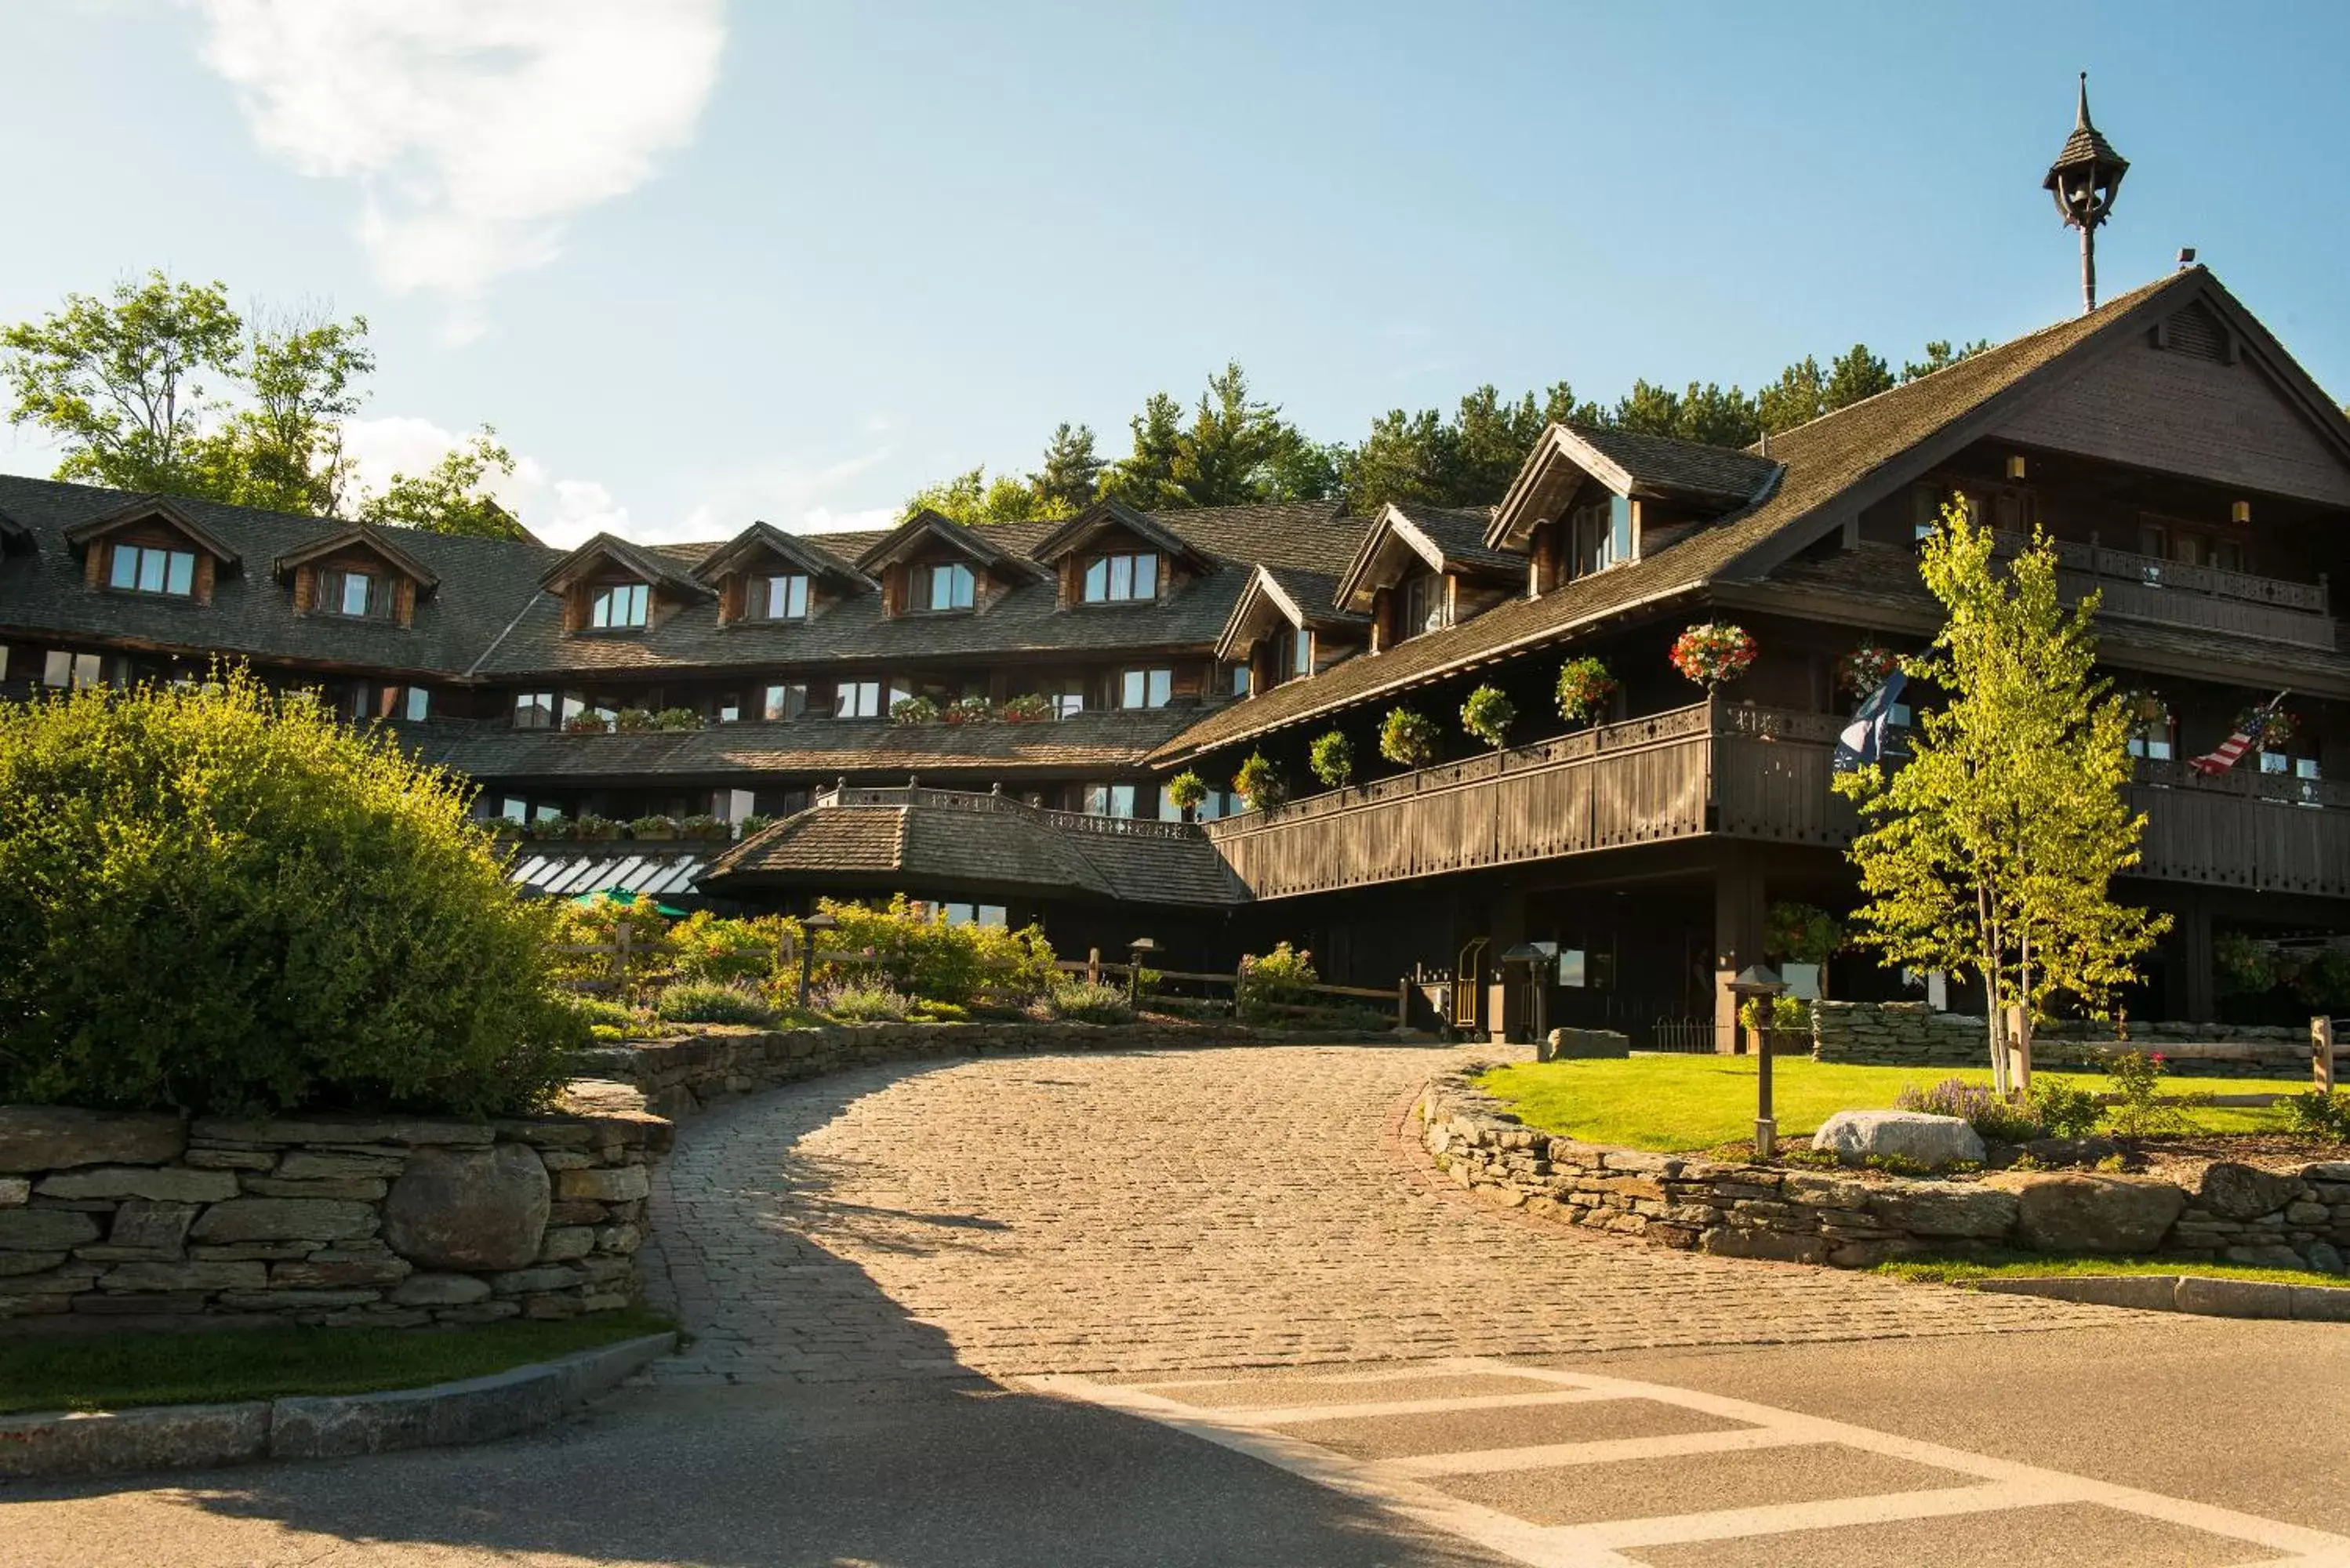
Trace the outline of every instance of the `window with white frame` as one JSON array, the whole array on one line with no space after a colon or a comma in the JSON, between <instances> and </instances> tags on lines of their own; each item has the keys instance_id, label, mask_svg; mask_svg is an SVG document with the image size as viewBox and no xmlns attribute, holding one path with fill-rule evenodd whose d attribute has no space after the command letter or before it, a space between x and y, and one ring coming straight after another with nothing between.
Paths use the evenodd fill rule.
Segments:
<instances>
[{"instance_id":1,"label":"window with white frame","mask_svg":"<svg viewBox=\"0 0 2350 1568\"><path fill-rule=\"evenodd\" d=\"M881 716L882 684L875 680L846 680L838 683L836 690L835 716L843 719L872 719Z\"/></svg>"},{"instance_id":2,"label":"window with white frame","mask_svg":"<svg viewBox=\"0 0 2350 1568\"><path fill-rule=\"evenodd\" d=\"M99 685L103 680L102 656L93 653L76 653L66 650L47 650L45 659L43 684L52 688L77 688Z\"/></svg>"},{"instance_id":3,"label":"window with white frame","mask_svg":"<svg viewBox=\"0 0 2350 1568\"><path fill-rule=\"evenodd\" d=\"M770 620L797 620L806 618L809 599L809 578L804 574L770 575L759 580L758 602L763 606L762 618Z\"/></svg>"},{"instance_id":4,"label":"window with white frame","mask_svg":"<svg viewBox=\"0 0 2350 1568\"><path fill-rule=\"evenodd\" d=\"M970 609L974 604L975 578L970 566L961 563L937 563L921 568L920 607L932 613Z\"/></svg>"},{"instance_id":5,"label":"window with white frame","mask_svg":"<svg viewBox=\"0 0 2350 1568\"><path fill-rule=\"evenodd\" d=\"M1314 636L1310 629L1284 625L1275 638L1274 666L1275 683L1309 676L1314 672Z\"/></svg>"},{"instance_id":6,"label":"window with white frame","mask_svg":"<svg viewBox=\"0 0 2350 1568\"><path fill-rule=\"evenodd\" d=\"M976 924L984 927L1003 928L1007 924L1007 910L1006 906L949 900L939 905L946 924L952 926Z\"/></svg>"},{"instance_id":7,"label":"window with white frame","mask_svg":"<svg viewBox=\"0 0 2350 1568\"><path fill-rule=\"evenodd\" d=\"M1251 693L1252 675L1250 668L1246 663L1238 663L1230 668L1230 693L1236 697L1245 697Z\"/></svg>"},{"instance_id":8,"label":"window with white frame","mask_svg":"<svg viewBox=\"0 0 2350 1568\"><path fill-rule=\"evenodd\" d=\"M591 600L589 624L595 629L642 628L647 623L649 606L649 586L642 583L608 584L597 589Z\"/></svg>"},{"instance_id":9,"label":"window with white frame","mask_svg":"<svg viewBox=\"0 0 2350 1568\"><path fill-rule=\"evenodd\" d=\"M1407 638L1442 628L1451 623L1451 607L1447 577L1435 574L1419 574L1406 584L1403 636Z\"/></svg>"},{"instance_id":10,"label":"window with white frame","mask_svg":"<svg viewBox=\"0 0 2350 1568\"><path fill-rule=\"evenodd\" d=\"M1096 558L1087 566L1082 584L1082 600L1087 603L1111 603L1152 600L1157 597L1160 560L1156 553L1113 553Z\"/></svg>"},{"instance_id":11,"label":"window with white frame","mask_svg":"<svg viewBox=\"0 0 2350 1568\"><path fill-rule=\"evenodd\" d=\"M192 596L195 557L192 552L151 545L119 544L112 547L109 587L113 590L184 597Z\"/></svg>"},{"instance_id":12,"label":"window with white frame","mask_svg":"<svg viewBox=\"0 0 2350 1568\"><path fill-rule=\"evenodd\" d=\"M1631 503L1627 497L1611 495L1607 501L1576 510L1572 518L1570 576L1580 577L1631 561L1634 548Z\"/></svg>"},{"instance_id":13,"label":"window with white frame","mask_svg":"<svg viewBox=\"0 0 2350 1568\"><path fill-rule=\"evenodd\" d=\"M1171 669L1164 667L1144 668L1120 670L1116 689L1120 708L1130 710L1160 708L1166 706L1171 696Z\"/></svg>"}]
</instances>

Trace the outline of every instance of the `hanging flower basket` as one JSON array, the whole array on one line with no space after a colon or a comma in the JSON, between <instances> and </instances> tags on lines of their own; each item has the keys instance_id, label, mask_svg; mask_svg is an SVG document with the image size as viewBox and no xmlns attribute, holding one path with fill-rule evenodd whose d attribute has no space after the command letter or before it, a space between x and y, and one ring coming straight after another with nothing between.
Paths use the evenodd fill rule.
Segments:
<instances>
[{"instance_id":1,"label":"hanging flower basket","mask_svg":"<svg viewBox=\"0 0 2350 1568\"><path fill-rule=\"evenodd\" d=\"M2168 705L2159 695L2149 690L2139 688L2127 691L2122 694L2123 710L2134 722L2142 726L2166 722L2169 717Z\"/></svg>"},{"instance_id":2,"label":"hanging flower basket","mask_svg":"<svg viewBox=\"0 0 2350 1568\"><path fill-rule=\"evenodd\" d=\"M1685 678L1704 687L1710 692L1744 674L1754 661L1758 651L1754 639L1744 628L1730 623L1711 622L1689 627L1675 642L1669 656L1671 663Z\"/></svg>"},{"instance_id":3,"label":"hanging flower basket","mask_svg":"<svg viewBox=\"0 0 2350 1568\"><path fill-rule=\"evenodd\" d=\"M1556 688L1556 699L1561 718L1574 723L1592 723L1604 712L1618 684L1601 659L1587 656L1568 660L1561 669Z\"/></svg>"},{"instance_id":4,"label":"hanging flower basket","mask_svg":"<svg viewBox=\"0 0 2350 1568\"><path fill-rule=\"evenodd\" d=\"M2244 732L2262 750L2275 750L2290 742L2299 734L2301 722L2298 716L2282 708L2264 714L2261 707L2253 706L2243 710L2237 715L2232 727Z\"/></svg>"},{"instance_id":5,"label":"hanging flower basket","mask_svg":"<svg viewBox=\"0 0 2350 1568\"><path fill-rule=\"evenodd\" d=\"M1899 666L1899 658L1896 653L1866 639L1856 647L1839 659L1836 668L1836 678L1839 688L1865 698L1880 689Z\"/></svg>"}]
</instances>

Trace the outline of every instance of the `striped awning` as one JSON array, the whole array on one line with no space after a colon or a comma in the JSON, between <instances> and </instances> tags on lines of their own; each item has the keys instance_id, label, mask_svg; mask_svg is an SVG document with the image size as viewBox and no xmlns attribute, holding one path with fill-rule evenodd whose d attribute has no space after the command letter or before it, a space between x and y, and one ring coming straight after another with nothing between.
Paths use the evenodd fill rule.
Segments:
<instances>
[{"instance_id":1,"label":"striped awning","mask_svg":"<svg viewBox=\"0 0 2350 1568\"><path fill-rule=\"evenodd\" d=\"M558 855L527 852L518 855L509 878L535 894L567 897L619 888L655 897L692 896L695 882L707 867L707 857L700 854L650 856L614 850L585 855Z\"/></svg>"}]
</instances>

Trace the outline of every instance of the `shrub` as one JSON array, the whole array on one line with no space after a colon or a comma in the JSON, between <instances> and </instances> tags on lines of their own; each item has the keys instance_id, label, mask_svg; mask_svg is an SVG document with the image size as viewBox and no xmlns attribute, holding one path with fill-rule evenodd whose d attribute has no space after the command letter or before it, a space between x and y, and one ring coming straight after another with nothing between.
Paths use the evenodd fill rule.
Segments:
<instances>
[{"instance_id":1,"label":"shrub","mask_svg":"<svg viewBox=\"0 0 2350 1568\"><path fill-rule=\"evenodd\" d=\"M1766 955L1785 961L1823 965L1847 943L1844 925L1829 913L1805 902L1783 901L1770 905L1765 914L1763 944Z\"/></svg>"},{"instance_id":2,"label":"shrub","mask_svg":"<svg viewBox=\"0 0 2350 1568\"><path fill-rule=\"evenodd\" d=\"M567 1004L594 1030L611 1032L609 1038L621 1038L639 1026L639 1019L636 1011L620 1002L609 999L584 994L574 994L566 998ZM599 1033L598 1038L608 1037Z\"/></svg>"},{"instance_id":3,"label":"shrub","mask_svg":"<svg viewBox=\"0 0 2350 1568\"><path fill-rule=\"evenodd\" d=\"M1412 709L1391 709L1382 721L1379 747L1382 757L1401 766L1415 769L1429 765L1434 759L1439 732L1434 722Z\"/></svg>"},{"instance_id":4,"label":"shrub","mask_svg":"<svg viewBox=\"0 0 2350 1568\"><path fill-rule=\"evenodd\" d=\"M675 836L680 826L676 819L662 815L650 815L633 819L626 825L632 837L642 839L671 838Z\"/></svg>"},{"instance_id":5,"label":"shrub","mask_svg":"<svg viewBox=\"0 0 2350 1568\"><path fill-rule=\"evenodd\" d=\"M607 732L612 726L603 714L589 710L571 716L564 721L563 727L565 732L581 734L599 734Z\"/></svg>"},{"instance_id":6,"label":"shrub","mask_svg":"<svg viewBox=\"0 0 2350 1568\"><path fill-rule=\"evenodd\" d=\"M1277 944L1271 953L1244 959L1236 988L1236 1012L1246 1023L1269 1022L1279 1009L1305 1004L1312 994L1309 989L1320 981L1306 950L1295 950L1285 940Z\"/></svg>"},{"instance_id":7,"label":"shrub","mask_svg":"<svg viewBox=\"0 0 2350 1568\"><path fill-rule=\"evenodd\" d=\"M1286 797L1286 784L1278 768L1260 752L1252 753L1233 775L1231 787L1254 808L1262 810L1278 806Z\"/></svg>"},{"instance_id":8,"label":"shrub","mask_svg":"<svg viewBox=\"0 0 2350 1568\"><path fill-rule=\"evenodd\" d=\"M776 978L775 966L780 947L786 938L797 943L798 924L786 917L769 915L748 919L720 917L706 909L695 911L669 929L667 939L681 979L718 981L763 981Z\"/></svg>"},{"instance_id":9,"label":"shrub","mask_svg":"<svg viewBox=\"0 0 2350 1568\"><path fill-rule=\"evenodd\" d=\"M822 988L812 999L818 1012L845 1023L897 1022L905 1020L920 1003L912 997L882 984L833 984Z\"/></svg>"},{"instance_id":10,"label":"shrub","mask_svg":"<svg viewBox=\"0 0 2350 1568\"><path fill-rule=\"evenodd\" d=\"M2095 1132L2105 1117L2105 1107L2096 1093L2043 1075L2035 1077L2029 1095L2033 1116L2049 1136L2066 1137L2085 1137Z\"/></svg>"},{"instance_id":11,"label":"shrub","mask_svg":"<svg viewBox=\"0 0 2350 1568\"><path fill-rule=\"evenodd\" d=\"M2126 1137L2173 1135L2188 1130L2188 1123L2180 1101L2159 1094L2158 1080L2167 1071L2167 1061L2158 1054L2151 1057L2134 1051L2111 1060L2106 1071L2120 1101L2109 1113L2113 1131Z\"/></svg>"},{"instance_id":12,"label":"shrub","mask_svg":"<svg viewBox=\"0 0 2350 1568\"><path fill-rule=\"evenodd\" d=\"M2290 981L2293 997L2314 1011L2331 1012L2350 1006L2350 953L2330 947L2308 954Z\"/></svg>"},{"instance_id":13,"label":"shrub","mask_svg":"<svg viewBox=\"0 0 2350 1568\"><path fill-rule=\"evenodd\" d=\"M1081 981L1058 987L1048 994L1045 1002L1051 1016L1059 1021L1099 1024L1112 1024L1130 1022L1134 1013L1124 991L1105 983Z\"/></svg>"},{"instance_id":14,"label":"shrub","mask_svg":"<svg viewBox=\"0 0 2350 1568\"><path fill-rule=\"evenodd\" d=\"M2331 1095L2314 1089L2290 1097L2285 1103L2289 1123L2295 1133L2308 1138L2350 1144L2350 1093L2336 1092Z\"/></svg>"},{"instance_id":15,"label":"shrub","mask_svg":"<svg viewBox=\"0 0 2350 1568\"><path fill-rule=\"evenodd\" d=\"M1209 790L1203 778L1194 770L1187 769L1172 777L1168 785L1169 800L1180 810L1191 810L1205 801Z\"/></svg>"},{"instance_id":16,"label":"shrub","mask_svg":"<svg viewBox=\"0 0 2350 1568\"><path fill-rule=\"evenodd\" d=\"M697 980L683 981L663 990L655 1005L656 1016L671 1023L768 1025L777 1021L775 1010L760 992L745 985Z\"/></svg>"},{"instance_id":17,"label":"shrub","mask_svg":"<svg viewBox=\"0 0 2350 1568\"><path fill-rule=\"evenodd\" d=\"M776 818L770 815L758 813L751 813L743 817L737 825L740 837L747 840L773 826Z\"/></svg>"},{"instance_id":18,"label":"shrub","mask_svg":"<svg viewBox=\"0 0 2350 1568\"><path fill-rule=\"evenodd\" d=\"M466 817L468 789L377 735L355 732L313 701L273 696L241 671L202 686L86 691L0 711L0 1101L247 1113L334 1106L482 1115L527 1108L562 1081L565 1053L587 1042L584 1019L559 995L548 969L549 912L515 896L492 836Z\"/></svg>"},{"instance_id":19,"label":"shrub","mask_svg":"<svg viewBox=\"0 0 2350 1568\"><path fill-rule=\"evenodd\" d=\"M890 706L889 716L892 722L903 725L921 724L935 722L939 717L939 708L930 697L916 695L897 699Z\"/></svg>"},{"instance_id":20,"label":"shrub","mask_svg":"<svg viewBox=\"0 0 2350 1568\"><path fill-rule=\"evenodd\" d=\"M1603 660L1596 657L1586 656L1567 660L1561 669L1556 686L1556 700L1561 718L1572 723L1588 723L1597 720L1618 686Z\"/></svg>"},{"instance_id":21,"label":"shrub","mask_svg":"<svg viewBox=\"0 0 2350 1568\"><path fill-rule=\"evenodd\" d=\"M1461 721L1467 732L1497 750L1506 745L1508 732L1516 718L1514 704L1499 688L1485 683L1473 690L1465 701L1461 711Z\"/></svg>"},{"instance_id":22,"label":"shrub","mask_svg":"<svg viewBox=\"0 0 2350 1568\"><path fill-rule=\"evenodd\" d=\"M1332 788L1344 788L1352 779L1354 763L1351 742L1344 732L1334 729L1322 734L1313 742L1309 755L1309 766L1317 778L1326 785Z\"/></svg>"},{"instance_id":23,"label":"shrub","mask_svg":"<svg viewBox=\"0 0 2350 1568\"><path fill-rule=\"evenodd\" d=\"M1964 1119L1984 1138L2017 1144L2041 1137L2044 1129L2028 1108L2001 1099L1989 1086L1952 1077L1926 1090L1906 1085L1897 1097L1897 1108Z\"/></svg>"},{"instance_id":24,"label":"shrub","mask_svg":"<svg viewBox=\"0 0 2350 1568\"><path fill-rule=\"evenodd\" d=\"M925 999L967 1005L986 991L1024 998L1046 992L1057 978L1054 952L1038 927L1016 930L972 923L951 926L934 912L919 912L902 894L883 907L821 900L820 908L837 921L837 930L820 945L817 956L826 981L854 986L871 979L871 967L822 964L826 950L870 953L881 960L879 968L888 984Z\"/></svg>"},{"instance_id":25,"label":"shrub","mask_svg":"<svg viewBox=\"0 0 2350 1568\"><path fill-rule=\"evenodd\" d=\"M660 711L654 718L655 728L664 731L691 731L702 728L702 718L694 709L681 707L671 707Z\"/></svg>"},{"instance_id":26,"label":"shrub","mask_svg":"<svg viewBox=\"0 0 2350 1568\"><path fill-rule=\"evenodd\" d=\"M631 944L626 982L633 990L654 978L662 962L657 945L670 927L650 899L640 898L632 904L622 903L600 892L584 905L564 900L554 903L549 913L553 938L557 944L581 947L609 946L615 942L619 924L629 925ZM554 974L570 981L606 981L613 978L613 954L600 951L556 952L550 961Z\"/></svg>"},{"instance_id":27,"label":"shrub","mask_svg":"<svg viewBox=\"0 0 2350 1568\"><path fill-rule=\"evenodd\" d=\"M614 716L612 728L619 732L629 733L648 732L655 727L655 717L651 712L642 708L629 707L619 710Z\"/></svg>"},{"instance_id":28,"label":"shrub","mask_svg":"<svg viewBox=\"0 0 2350 1568\"><path fill-rule=\"evenodd\" d=\"M930 1001L917 1001L910 1012L910 1016L919 1021L942 1023L968 1022L972 1016L970 1008L956 1003Z\"/></svg>"},{"instance_id":29,"label":"shrub","mask_svg":"<svg viewBox=\"0 0 2350 1568\"><path fill-rule=\"evenodd\" d=\"M1740 1022L1750 1029L1808 1033L1812 1027L1812 1011L1809 1002L1791 995L1781 994L1774 997L1751 996L1741 1005L1738 1015Z\"/></svg>"}]
</instances>

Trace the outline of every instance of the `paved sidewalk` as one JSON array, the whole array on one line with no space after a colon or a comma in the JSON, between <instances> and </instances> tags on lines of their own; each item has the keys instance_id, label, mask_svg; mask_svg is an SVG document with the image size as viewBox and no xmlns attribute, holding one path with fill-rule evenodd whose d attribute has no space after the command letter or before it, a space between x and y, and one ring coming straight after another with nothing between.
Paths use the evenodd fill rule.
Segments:
<instances>
[{"instance_id":1,"label":"paved sidewalk","mask_svg":"<svg viewBox=\"0 0 2350 1568\"><path fill-rule=\"evenodd\" d=\"M673 1381L758 1383L945 1375L1158 1370L1850 1339L2040 1329L2110 1321L2098 1309L1897 1284L1873 1276L1690 1256L1573 1232L1492 1209L1445 1183L1396 1133L1401 1103L1430 1072L1475 1055L1471 1050L1367 1046L1233 1049L1010 1057L871 1069L730 1103L688 1123L653 1191L656 1297L662 1292L700 1343L661 1375Z\"/></svg>"}]
</instances>

